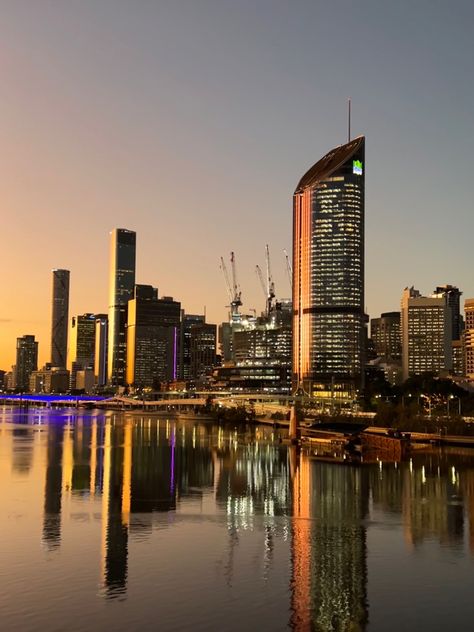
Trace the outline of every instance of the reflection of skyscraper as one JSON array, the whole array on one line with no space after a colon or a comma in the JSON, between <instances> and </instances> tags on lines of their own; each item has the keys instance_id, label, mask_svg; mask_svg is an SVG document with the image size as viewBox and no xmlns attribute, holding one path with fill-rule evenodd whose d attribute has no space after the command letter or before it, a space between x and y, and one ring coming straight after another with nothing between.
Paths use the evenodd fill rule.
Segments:
<instances>
[{"instance_id":1,"label":"reflection of skyscraper","mask_svg":"<svg viewBox=\"0 0 474 632\"><path fill-rule=\"evenodd\" d=\"M128 523L124 523L122 518L123 504L123 485L124 477L129 475L124 473L124 443L123 428L117 429L112 434L112 427L109 419L105 425L104 443L102 505L102 580L107 597L116 597L124 593L127 584L128 564Z\"/></svg>"},{"instance_id":2,"label":"reflection of skyscraper","mask_svg":"<svg viewBox=\"0 0 474 632\"><path fill-rule=\"evenodd\" d=\"M66 368L67 352L68 319L70 270L56 269L52 271L52 322L51 345L51 362L52 366Z\"/></svg>"},{"instance_id":3,"label":"reflection of skyscraper","mask_svg":"<svg viewBox=\"0 0 474 632\"><path fill-rule=\"evenodd\" d=\"M366 543L366 533L362 522L368 510L369 491L366 470L310 461L302 457L293 483L294 501L294 515L292 549L293 576L292 581L292 615L289 625L295 630L364 630L368 619Z\"/></svg>"},{"instance_id":4,"label":"reflection of skyscraper","mask_svg":"<svg viewBox=\"0 0 474 632\"><path fill-rule=\"evenodd\" d=\"M348 395L361 385L363 377L363 361L365 318L364 311L364 202L365 190L364 137L359 137L329 152L302 177L294 193L293 240L293 387L302 387L304 391Z\"/></svg>"},{"instance_id":5,"label":"reflection of skyscraper","mask_svg":"<svg viewBox=\"0 0 474 632\"><path fill-rule=\"evenodd\" d=\"M43 542L51 549L57 548L60 544L61 536L61 507L62 485L62 466L63 452L62 441L64 433L64 427L61 425L56 425L53 423L47 426L47 451L44 512L43 533Z\"/></svg>"},{"instance_id":6,"label":"reflection of skyscraper","mask_svg":"<svg viewBox=\"0 0 474 632\"><path fill-rule=\"evenodd\" d=\"M135 284L136 238L136 233L126 229L115 229L111 232L110 253L109 299L108 363L108 381L113 385L124 385L125 377L126 353L126 330L128 301L132 298Z\"/></svg>"},{"instance_id":7,"label":"reflection of skyscraper","mask_svg":"<svg viewBox=\"0 0 474 632\"><path fill-rule=\"evenodd\" d=\"M464 511L462 503L458 502L453 503L451 499L460 497L459 479L451 466L443 463L441 456L433 460L430 454L413 459L410 467L404 464L403 509L406 541L411 545L416 546L422 543L425 539L436 537L442 544L457 546L463 541L464 519Z\"/></svg>"}]
</instances>

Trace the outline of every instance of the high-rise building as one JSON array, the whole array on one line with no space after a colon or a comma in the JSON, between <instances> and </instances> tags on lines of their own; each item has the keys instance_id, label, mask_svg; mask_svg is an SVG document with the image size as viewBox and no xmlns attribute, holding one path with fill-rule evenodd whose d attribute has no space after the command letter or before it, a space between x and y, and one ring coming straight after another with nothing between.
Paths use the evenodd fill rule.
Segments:
<instances>
[{"instance_id":1,"label":"high-rise building","mask_svg":"<svg viewBox=\"0 0 474 632\"><path fill-rule=\"evenodd\" d=\"M74 362L79 365L83 369L90 368L94 368L95 354L95 338L96 318L95 314L89 313L72 317L68 359L68 368L70 369L72 363Z\"/></svg>"},{"instance_id":2,"label":"high-rise building","mask_svg":"<svg viewBox=\"0 0 474 632\"><path fill-rule=\"evenodd\" d=\"M77 389L76 378L77 372L87 369L93 370L95 357L95 326L96 316L91 313L87 313L72 318L68 352L68 369L70 372L70 389Z\"/></svg>"},{"instance_id":3,"label":"high-rise building","mask_svg":"<svg viewBox=\"0 0 474 632\"><path fill-rule=\"evenodd\" d=\"M442 372L450 372L452 367L452 335L451 311L445 295L437 297L423 297L419 291L411 287L404 290L401 302L402 367L403 371L403 379L427 372L438 374Z\"/></svg>"},{"instance_id":4,"label":"high-rise building","mask_svg":"<svg viewBox=\"0 0 474 632\"><path fill-rule=\"evenodd\" d=\"M109 303L108 348L108 382L114 386L125 384L126 348L127 338L126 333L128 301L133 298L135 282L136 248L136 232L121 228L111 231L110 248Z\"/></svg>"},{"instance_id":5,"label":"high-rise building","mask_svg":"<svg viewBox=\"0 0 474 632\"><path fill-rule=\"evenodd\" d=\"M332 150L320 160L302 177L294 193L293 233L293 387L314 395L337 397L351 396L363 385L364 347L366 317L364 313L364 275L365 137L360 137Z\"/></svg>"},{"instance_id":6,"label":"high-rise building","mask_svg":"<svg viewBox=\"0 0 474 632\"><path fill-rule=\"evenodd\" d=\"M126 376L127 384L140 388L147 387L157 387L163 382L173 381L178 378L179 360L179 341L181 306L179 302L175 301L170 297L164 297L158 300L158 290L152 286L138 285L135 288L134 298L129 301L128 310L127 343L127 367Z\"/></svg>"},{"instance_id":7,"label":"high-rise building","mask_svg":"<svg viewBox=\"0 0 474 632\"><path fill-rule=\"evenodd\" d=\"M210 375L216 361L216 349L217 329L216 325L205 323L198 323L191 326L190 335L190 351L191 369L190 378L196 380L200 380Z\"/></svg>"},{"instance_id":8,"label":"high-rise building","mask_svg":"<svg viewBox=\"0 0 474 632\"><path fill-rule=\"evenodd\" d=\"M70 274L69 270L59 269L52 270L52 323L51 346L51 365L65 369L67 357L68 325L69 293Z\"/></svg>"},{"instance_id":9,"label":"high-rise building","mask_svg":"<svg viewBox=\"0 0 474 632\"><path fill-rule=\"evenodd\" d=\"M186 381L193 378L191 364L191 330L194 325L199 325L205 323L205 315L187 314L183 311L181 318L180 354L180 379Z\"/></svg>"},{"instance_id":10,"label":"high-rise building","mask_svg":"<svg viewBox=\"0 0 474 632\"><path fill-rule=\"evenodd\" d=\"M108 317L104 314L97 314L95 324L95 356L94 363L95 381L98 386L104 386L107 382L107 360L108 338Z\"/></svg>"},{"instance_id":11,"label":"high-rise building","mask_svg":"<svg viewBox=\"0 0 474 632\"><path fill-rule=\"evenodd\" d=\"M465 328L463 337L464 355L464 368L466 377L470 380L474 380L474 298L466 299L464 304L465 314Z\"/></svg>"},{"instance_id":12,"label":"high-rise building","mask_svg":"<svg viewBox=\"0 0 474 632\"><path fill-rule=\"evenodd\" d=\"M22 337L17 338L16 347L16 360L15 383L15 388L25 391L29 390L29 380L31 373L37 370L38 356L38 343L35 339L35 335L25 335Z\"/></svg>"},{"instance_id":13,"label":"high-rise building","mask_svg":"<svg viewBox=\"0 0 474 632\"><path fill-rule=\"evenodd\" d=\"M451 312L451 340L460 340L463 322L460 312L460 299L462 292L457 287L450 285L445 285L443 286L437 286L432 296L437 298L444 296L446 297L447 304Z\"/></svg>"},{"instance_id":14,"label":"high-rise building","mask_svg":"<svg viewBox=\"0 0 474 632\"><path fill-rule=\"evenodd\" d=\"M380 318L372 318L370 322L371 326L371 338L374 345L376 356L384 358L388 360L401 360L401 345L400 322L400 312L387 312L381 314Z\"/></svg>"}]
</instances>

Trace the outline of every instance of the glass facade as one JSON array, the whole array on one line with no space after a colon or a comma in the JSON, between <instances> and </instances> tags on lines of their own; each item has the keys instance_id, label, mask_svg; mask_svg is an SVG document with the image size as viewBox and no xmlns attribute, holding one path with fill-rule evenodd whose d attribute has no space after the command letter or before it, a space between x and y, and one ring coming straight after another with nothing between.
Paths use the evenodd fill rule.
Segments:
<instances>
[{"instance_id":1,"label":"glass facade","mask_svg":"<svg viewBox=\"0 0 474 632\"><path fill-rule=\"evenodd\" d=\"M364 312L364 248L365 138L361 137L331 151L318 162L303 176L294 194L293 237L293 387L312 393L334 390L349 396L362 385L363 375L364 335L366 318Z\"/></svg>"},{"instance_id":2,"label":"glass facade","mask_svg":"<svg viewBox=\"0 0 474 632\"><path fill-rule=\"evenodd\" d=\"M56 367L65 368L67 357L69 292L70 274L69 270L59 269L52 270L52 322L51 345L51 364Z\"/></svg>"},{"instance_id":3,"label":"glass facade","mask_svg":"<svg viewBox=\"0 0 474 632\"><path fill-rule=\"evenodd\" d=\"M126 330L128 301L133 298L135 281L136 243L136 233L126 229L115 229L111 232L110 255L109 300L108 360L108 382L112 385L123 385L125 381L126 353Z\"/></svg>"}]
</instances>

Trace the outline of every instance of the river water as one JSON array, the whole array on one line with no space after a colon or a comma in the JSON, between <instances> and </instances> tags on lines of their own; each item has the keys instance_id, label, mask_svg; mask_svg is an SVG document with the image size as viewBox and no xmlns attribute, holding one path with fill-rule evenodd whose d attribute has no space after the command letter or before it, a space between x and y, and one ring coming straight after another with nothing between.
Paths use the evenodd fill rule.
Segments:
<instances>
[{"instance_id":1,"label":"river water","mask_svg":"<svg viewBox=\"0 0 474 632\"><path fill-rule=\"evenodd\" d=\"M474 630L474 450L418 450L406 462L345 465L315 460L281 444L272 428L220 426L197 419L168 419L137 415L0 407L0 629L9 631L178 630L284 630L349 631L450 630L454 632Z\"/></svg>"}]
</instances>

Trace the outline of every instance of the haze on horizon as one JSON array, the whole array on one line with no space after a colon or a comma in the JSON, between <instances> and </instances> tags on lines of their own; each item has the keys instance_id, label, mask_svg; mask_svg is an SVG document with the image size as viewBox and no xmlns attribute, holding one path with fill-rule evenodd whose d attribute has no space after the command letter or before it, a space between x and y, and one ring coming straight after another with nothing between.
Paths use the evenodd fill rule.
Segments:
<instances>
[{"instance_id":1,"label":"haze on horizon","mask_svg":"<svg viewBox=\"0 0 474 632\"><path fill-rule=\"evenodd\" d=\"M353 102L352 133L366 135L366 305L371 318L398 308L403 287L413 285L426 294L442 283L458 285L466 298L474 296L471 260L473 228L471 181L474 87L470 79L474 60L472 33L474 5L464 0L449 4L433 1L382 3L372 0L358 2L190 0L157 2L116 0L55 2L0 1L0 64L1 98L0 215L2 230L2 300L0 304L0 368L8 370L15 360L15 337L33 333L40 342L40 365L50 358L51 269L71 269L70 315L107 311L109 231L118 226L137 231L137 282L158 286L160 295L172 295L188 313L202 313L205 305L209 323L225 320L227 297L218 259L235 250L245 310L263 309L264 301L254 264L264 265L264 244L269 243L278 297L290 296L283 249L291 250L292 194L302 174L331 148L346 141L347 97Z\"/></svg>"}]
</instances>

